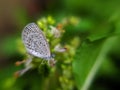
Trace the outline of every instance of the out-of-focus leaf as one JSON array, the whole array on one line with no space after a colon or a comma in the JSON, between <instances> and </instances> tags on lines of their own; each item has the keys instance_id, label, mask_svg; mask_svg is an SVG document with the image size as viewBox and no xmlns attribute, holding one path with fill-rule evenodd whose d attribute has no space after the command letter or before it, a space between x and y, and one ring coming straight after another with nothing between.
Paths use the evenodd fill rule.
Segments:
<instances>
[{"instance_id":1,"label":"out-of-focus leaf","mask_svg":"<svg viewBox=\"0 0 120 90\"><path fill-rule=\"evenodd\" d=\"M17 36L11 36L13 37L8 37L5 39L4 40L1 46L1 49L3 53L10 56L15 54L17 50L17 46L16 39L17 41Z\"/></svg>"},{"instance_id":2,"label":"out-of-focus leaf","mask_svg":"<svg viewBox=\"0 0 120 90\"><path fill-rule=\"evenodd\" d=\"M111 61L110 58L106 58L103 62L100 69L99 75L103 75L114 76L117 72L117 70L113 62L112 63L112 59Z\"/></svg>"},{"instance_id":3,"label":"out-of-focus leaf","mask_svg":"<svg viewBox=\"0 0 120 90\"><path fill-rule=\"evenodd\" d=\"M114 41L115 41L117 37L110 37L110 38L98 40L93 42L89 42L87 41L85 42L79 47L75 57L75 60L73 62L73 71L76 83L79 89L80 90L87 90L92 82L93 79L95 75L99 68L100 68L101 64L105 58L107 53L110 49Z\"/></svg>"},{"instance_id":4,"label":"out-of-focus leaf","mask_svg":"<svg viewBox=\"0 0 120 90\"><path fill-rule=\"evenodd\" d=\"M90 35L88 37L89 40L92 41L98 40L106 37L111 35L116 31L114 30L113 30L111 26L109 26L111 25L107 23L103 24L104 23L100 24L93 28L94 29L90 31Z\"/></svg>"},{"instance_id":5,"label":"out-of-focus leaf","mask_svg":"<svg viewBox=\"0 0 120 90\"><path fill-rule=\"evenodd\" d=\"M14 76L15 71L19 70L21 67L17 67L12 64L13 65L9 65L9 66L5 68L0 70L0 90L21 90L18 86L20 85L16 85L15 87L16 79Z\"/></svg>"},{"instance_id":6,"label":"out-of-focus leaf","mask_svg":"<svg viewBox=\"0 0 120 90\"><path fill-rule=\"evenodd\" d=\"M74 12L79 11L79 13L90 16L91 15L95 17L93 18L97 18L93 15L97 14L96 15L101 17L104 18L109 18L109 16L110 16L114 13L118 12L118 11L120 7L119 2L120 4L120 1L118 0L108 0L104 1L98 0L89 0L91 1L85 0L64 0L64 2L66 5L66 9L71 11Z\"/></svg>"}]
</instances>

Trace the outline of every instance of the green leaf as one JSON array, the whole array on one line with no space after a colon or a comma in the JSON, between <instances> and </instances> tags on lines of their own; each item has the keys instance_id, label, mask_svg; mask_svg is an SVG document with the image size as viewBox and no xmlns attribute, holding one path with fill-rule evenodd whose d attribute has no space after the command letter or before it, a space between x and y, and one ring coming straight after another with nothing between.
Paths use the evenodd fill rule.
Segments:
<instances>
[{"instance_id":1,"label":"green leaf","mask_svg":"<svg viewBox=\"0 0 120 90\"><path fill-rule=\"evenodd\" d=\"M93 79L94 79L96 73L100 67L107 54L115 40L116 40L117 37L108 37L110 38L98 40L93 42L86 41L79 47L75 57L75 60L73 62L73 66L72 64L73 70L73 71L75 79L76 84L79 89L80 90L88 90L88 88L89 88L91 84Z\"/></svg>"},{"instance_id":2,"label":"green leaf","mask_svg":"<svg viewBox=\"0 0 120 90\"><path fill-rule=\"evenodd\" d=\"M100 23L95 26L97 27L92 28L94 29L90 31L90 35L88 37L89 40L92 41L98 40L106 37L109 36L115 32L115 30L112 30L112 28L109 23L105 22L107 23L104 23L100 24Z\"/></svg>"},{"instance_id":3,"label":"green leaf","mask_svg":"<svg viewBox=\"0 0 120 90\"><path fill-rule=\"evenodd\" d=\"M4 42L0 45L1 47L2 53L3 53L8 56L14 55L16 53L17 49L17 45L16 40L17 40L17 36L10 36L12 37L7 37L7 38L2 41Z\"/></svg>"},{"instance_id":4,"label":"green leaf","mask_svg":"<svg viewBox=\"0 0 120 90\"><path fill-rule=\"evenodd\" d=\"M75 12L78 11L84 15L85 17L85 15L90 16L90 15L95 18L96 18L95 14L96 15L103 18L109 18L110 15L111 17L114 13L118 12L120 5L119 6L120 1L118 0L113 0L115 1L111 0L102 1L100 0L90 0L88 3L88 0L64 0L65 5L66 3L66 8L69 12L70 9L71 12Z\"/></svg>"}]
</instances>

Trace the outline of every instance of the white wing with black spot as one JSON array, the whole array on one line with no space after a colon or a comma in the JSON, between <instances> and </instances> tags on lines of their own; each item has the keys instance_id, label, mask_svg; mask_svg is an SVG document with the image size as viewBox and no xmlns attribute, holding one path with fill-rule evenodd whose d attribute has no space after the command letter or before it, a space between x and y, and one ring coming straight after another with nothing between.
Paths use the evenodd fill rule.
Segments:
<instances>
[{"instance_id":1,"label":"white wing with black spot","mask_svg":"<svg viewBox=\"0 0 120 90\"><path fill-rule=\"evenodd\" d=\"M27 25L26 25L24 29L23 30L22 35L22 39L28 53L34 56L41 58L46 58L46 59L51 57L49 45L46 39L46 38L43 33L42 30L41 31L35 23L31 23Z\"/></svg>"}]
</instances>

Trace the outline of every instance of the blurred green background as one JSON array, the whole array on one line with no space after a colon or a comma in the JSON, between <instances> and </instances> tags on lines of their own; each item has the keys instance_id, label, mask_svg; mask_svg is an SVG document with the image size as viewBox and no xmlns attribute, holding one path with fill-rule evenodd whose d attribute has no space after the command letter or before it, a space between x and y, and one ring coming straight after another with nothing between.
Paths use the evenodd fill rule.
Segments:
<instances>
[{"instance_id":1,"label":"blurred green background","mask_svg":"<svg viewBox=\"0 0 120 90\"><path fill-rule=\"evenodd\" d=\"M120 0L0 0L0 57L0 90L112 90L119 89L120 81ZM73 26L71 25L66 26L65 29L66 31L61 41L66 44L74 38L79 38L80 43L75 52L72 62L70 62L71 69L70 70L72 77L68 79L68 82L60 79L59 78L63 71L68 70L68 66L61 61L56 65L57 69L56 68L57 72L53 74L52 79L46 75L39 73L38 70L31 70L21 77L16 79L13 75L15 71L19 70L23 68L23 66L17 67L13 64L19 60L23 60L25 55L21 54L19 50L19 42L21 42L21 33L25 25L31 22L37 22L39 18L51 16L59 23L62 18L77 17L79 22L78 25ZM61 69L61 64L64 64L65 68ZM69 83L69 79L71 80L73 84ZM49 71L45 69L45 74ZM60 75L57 76L58 72ZM72 47L74 48L74 43ZM64 79L66 80L63 74Z\"/></svg>"}]
</instances>

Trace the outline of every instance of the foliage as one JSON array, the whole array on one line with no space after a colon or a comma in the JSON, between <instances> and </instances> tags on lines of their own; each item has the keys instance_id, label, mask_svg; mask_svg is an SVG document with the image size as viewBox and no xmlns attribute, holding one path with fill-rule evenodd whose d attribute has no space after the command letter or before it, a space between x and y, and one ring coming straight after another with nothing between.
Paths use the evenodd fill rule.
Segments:
<instances>
[{"instance_id":1,"label":"foliage","mask_svg":"<svg viewBox=\"0 0 120 90\"><path fill-rule=\"evenodd\" d=\"M41 59L37 58L34 58L32 63L34 67L28 71L22 76L18 78L14 78L12 75L15 71L20 70L24 68L24 66L17 67L12 64L17 60L14 59L25 59L27 56L25 49L19 36L14 36L9 38L5 40L2 46L4 52L8 57L16 55L15 58L8 58L13 63L3 70L1 70L5 72L0 75L1 83L0 89L3 90L40 90L97 90L114 90L110 88L113 86L106 87L100 83L98 78L105 77L112 78L119 83L119 62L119 58L120 50L119 46L120 32L119 4L119 0L111 1L113 0L105 1L91 0L88 4L88 0L61 0L62 4L65 8L63 10L61 7L61 13L59 8L55 11L54 11L53 15L39 18L36 22L43 31L50 45L51 52L55 54L55 59L57 62L54 67L50 67L46 64L42 65L41 63ZM59 45L67 49L65 52L59 53L55 51L55 46ZM57 39L58 32L57 35L51 30L56 29L60 31L61 36ZM54 7L50 7L48 10L50 11ZM22 14L21 18L25 15L23 13ZM66 15L67 12L71 15ZM20 21L21 24L21 19Z\"/></svg>"}]
</instances>

